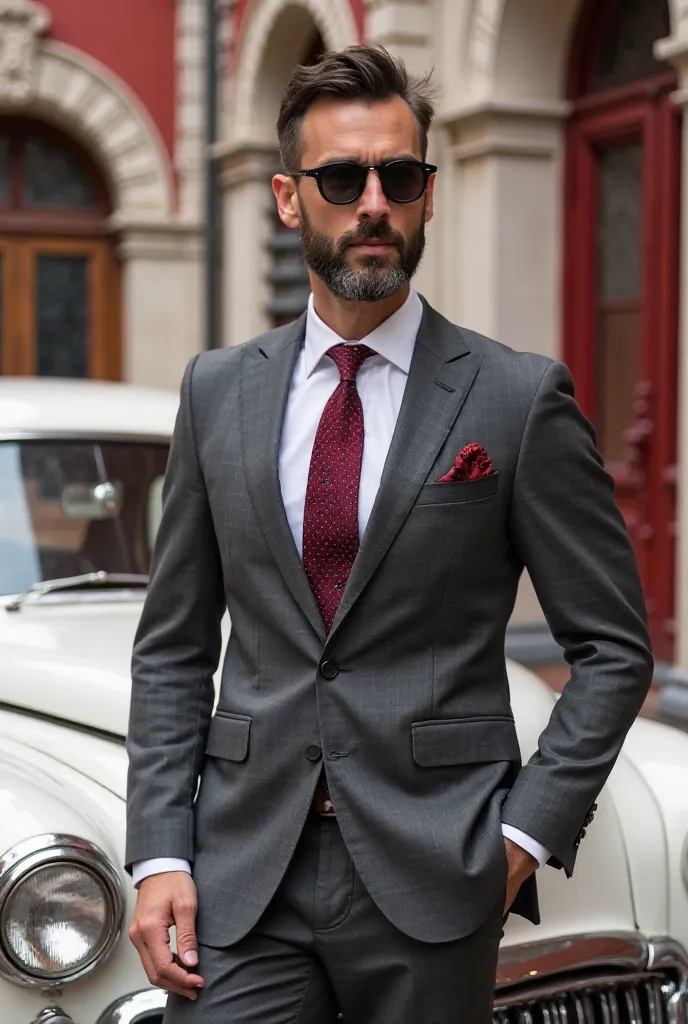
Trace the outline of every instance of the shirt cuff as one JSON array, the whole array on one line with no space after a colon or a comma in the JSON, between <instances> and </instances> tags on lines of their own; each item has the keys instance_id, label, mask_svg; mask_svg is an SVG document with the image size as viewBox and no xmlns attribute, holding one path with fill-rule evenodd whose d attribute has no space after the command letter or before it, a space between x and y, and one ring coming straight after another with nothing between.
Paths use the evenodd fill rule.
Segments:
<instances>
[{"instance_id":1,"label":"shirt cuff","mask_svg":"<svg viewBox=\"0 0 688 1024\"><path fill-rule=\"evenodd\" d=\"M551 852L536 840L514 827L502 822L502 828L503 836L511 840L536 859L538 862L539 867L544 867L551 857Z\"/></svg>"},{"instance_id":2,"label":"shirt cuff","mask_svg":"<svg viewBox=\"0 0 688 1024\"><path fill-rule=\"evenodd\" d=\"M138 889L139 886L146 877L157 874L176 871L182 871L191 874L191 867L189 862L183 859L173 858L153 858L134 863L132 870L132 876L134 887Z\"/></svg>"}]
</instances>

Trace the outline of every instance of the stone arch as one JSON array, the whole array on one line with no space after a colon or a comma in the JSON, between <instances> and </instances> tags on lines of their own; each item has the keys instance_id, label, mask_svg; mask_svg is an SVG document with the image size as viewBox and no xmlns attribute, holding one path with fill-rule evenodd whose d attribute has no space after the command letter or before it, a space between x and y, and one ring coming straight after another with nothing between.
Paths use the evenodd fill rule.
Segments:
<instances>
[{"instance_id":1,"label":"stone arch","mask_svg":"<svg viewBox=\"0 0 688 1024\"><path fill-rule=\"evenodd\" d=\"M85 147L99 166L110 189L114 215L121 220L154 220L169 217L174 208L174 192L171 162L156 127L144 107L126 85L99 62L73 47L54 41L48 41L38 45L26 88L17 96L2 94L0 109L6 112L26 114L41 118L65 130Z\"/></svg>"},{"instance_id":2,"label":"stone arch","mask_svg":"<svg viewBox=\"0 0 688 1024\"><path fill-rule=\"evenodd\" d=\"M230 110L232 134L238 138L267 143L274 142L274 127L280 100L291 69L302 56L303 43L309 28L318 32L328 49L341 49L358 41L358 32L349 0L255 0L243 29L234 76Z\"/></svg>"},{"instance_id":3,"label":"stone arch","mask_svg":"<svg viewBox=\"0 0 688 1024\"><path fill-rule=\"evenodd\" d=\"M474 0L469 21L465 51L469 95L475 100L493 97L524 101L561 100L563 95L571 34L583 0L561 0L557 4L547 0ZM688 28L688 0L668 0L673 30L676 34Z\"/></svg>"}]
</instances>

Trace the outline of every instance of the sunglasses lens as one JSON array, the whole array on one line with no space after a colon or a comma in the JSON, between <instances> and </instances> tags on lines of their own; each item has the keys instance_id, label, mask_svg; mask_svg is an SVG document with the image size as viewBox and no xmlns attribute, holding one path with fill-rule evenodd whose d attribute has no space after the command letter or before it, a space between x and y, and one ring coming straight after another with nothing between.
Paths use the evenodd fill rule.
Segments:
<instances>
[{"instance_id":1,"label":"sunglasses lens","mask_svg":"<svg viewBox=\"0 0 688 1024\"><path fill-rule=\"evenodd\" d=\"M353 202L361 195L364 185L365 171L356 165L343 163L329 165L321 171L321 186L324 197L331 203L342 204Z\"/></svg>"},{"instance_id":2,"label":"sunglasses lens","mask_svg":"<svg viewBox=\"0 0 688 1024\"><path fill-rule=\"evenodd\" d=\"M401 203L416 201L422 194L425 187L425 177L423 167L417 163L401 161L387 166L381 172L381 183L388 200Z\"/></svg>"}]
</instances>

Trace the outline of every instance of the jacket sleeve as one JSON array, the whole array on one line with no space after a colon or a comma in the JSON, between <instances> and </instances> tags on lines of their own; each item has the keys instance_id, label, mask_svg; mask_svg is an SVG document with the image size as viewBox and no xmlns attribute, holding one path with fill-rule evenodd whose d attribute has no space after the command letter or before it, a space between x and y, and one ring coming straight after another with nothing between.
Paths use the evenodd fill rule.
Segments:
<instances>
[{"instance_id":1,"label":"jacket sleeve","mask_svg":"<svg viewBox=\"0 0 688 1024\"><path fill-rule=\"evenodd\" d=\"M197 454L192 412L192 383L196 358L188 366L182 383L180 403L163 490L163 511L155 545L148 591L134 646L132 665L132 691L127 748L129 757L126 862L129 871L133 862L160 857L193 860L193 806L214 700L213 675L217 667L221 649L221 621L225 606L221 561L202 471Z\"/></svg>"},{"instance_id":2,"label":"jacket sleeve","mask_svg":"<svg viewBox=\"0 0 688 1024\"><path fill-rule=\"evenodd\" d=\"M539 741L538 750L520 772L502 810L502 821L527 833L552 852L554 864L572 873L581 829L620 752L626 734L640 710L652 681L653 663L645 615L644 599L634 553L614 495L613 483L596 448L594 432L574 399L573 381L565 365L551 362L542 376L526 421L514 481L508 524L511 544L529 573L552 634L563 650L571 669L570 678Z\"/></svg>"}]
</instances>

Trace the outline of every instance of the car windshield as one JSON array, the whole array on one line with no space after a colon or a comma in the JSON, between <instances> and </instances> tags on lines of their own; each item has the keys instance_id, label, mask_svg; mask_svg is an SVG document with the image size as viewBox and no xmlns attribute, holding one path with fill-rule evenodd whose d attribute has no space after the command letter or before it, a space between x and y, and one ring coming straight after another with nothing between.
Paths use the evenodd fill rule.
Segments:
<instances>
[{"instance_id":1,"label":"car windshield","mask_svg":"<svg viewBox=\"0 0 688 1024\"><path fill-rule=\"evenodd\" d=\"M40 582L100 571L131 574L148 574L154 537L160 520L162 483L169 449L165 443L46 440L0 442L0 594L22 593Z\"/></svg>"}]
</instances>

